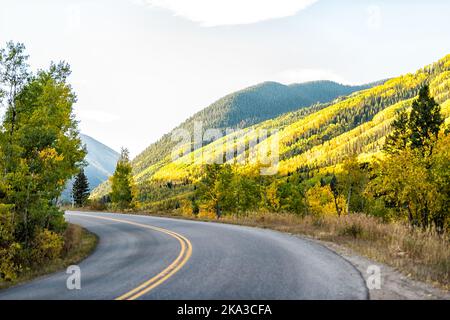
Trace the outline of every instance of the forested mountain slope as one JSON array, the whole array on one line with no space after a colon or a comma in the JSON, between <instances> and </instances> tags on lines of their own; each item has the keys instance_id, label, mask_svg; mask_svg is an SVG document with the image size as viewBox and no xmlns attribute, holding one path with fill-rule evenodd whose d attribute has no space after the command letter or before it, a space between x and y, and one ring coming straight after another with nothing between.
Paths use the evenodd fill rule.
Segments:
<instances>
[{"instance_id":1,"label":"forested mountain slope","mask_svg":"<svg viewBox=\"0 0 450 320\"><path fill-rule=\"evenodd\" d=\"M412 99L417 95L419 88L429 83L431 94L442 107L442 112L448 123L450 112L450 55L433 64L427 66L413 74L408 74L392 79L372 88L360 91L329 105L318 105L302 110L302 114L290 113L254 126L254 130L239 138L250 141L259 129L270 127L279 129L280 149L280 160L279 172L284 175L294 171L304 166L315 167L324 167L337 164L347 156L356 154L365 159L378 152L383 144L384 138L390 131L390 126L397 111L409 107ZM192 154L187 156L165 166L155 172L153 179L163 181L180 181L193 178L193 174L196 170L196 165L186 161L186 157L192 157ZM218 145L223 145L223 153L236 145L225 141L232 141L229 136L222 139L194 152L203 154L204 159L208 159L223 156L216 150ZM269 137L254 148L261 147L261 144L270 143L273 137ZM237 159L248 156L251 152L237 155ZM290 118L294 121L285 121Z\"/></svg>"},{"instance_id":2,"label":"forested mountain slope","mask_svg":"<svg viewBox=\"0 0 450 320\"><path fill-rule=\"evenodd\" d=\"M267 82L227 95L191 117L179 126L155 143L151 145L133 160L134 173L139 179L151 176L154 171L161 167L169 161L171 152L176 143L171 140L172 134L176 129L183 128L192 132L195 121L202 122L203 130L214 128L222 129L227 128L244 128L268 119L276 117L282 114L318 103L324 103L329 102L341 96L345 96L353 92L371 87L372 84L360 86L348 86L329 81L316 81L286 86L275 82Z\"/></svg>"},{"instance_id":3,"label":"forested mountain slope","mask_svg":"<svg viewBox=\"0 0 450 320\"><path fill-rule=\"evenodd\" d=\"M236 129L249 127L260 122L288 113L280 122L290 123L302 115L302 110L314 104L318 104L315 108L324 107L323 103L329 103L337 98L346 96L354 92L372 87L379 83L374 83L358 86L349 86L330 81L314 81L299 84L285 85L274 82L265 82L225 96L194 115L152 144L132 161L135 178L139 183L153 176L156 171L170 163L171 159L171 153L178 142L172 140L172 136L175 131L182 128L192 132L195 122L201 122L204 130L211 128L223 129L228 128ZM107 193L109 189L108 182L104 182L94 191L93 196L103 195Z\"/></svg>"}]
</instances>

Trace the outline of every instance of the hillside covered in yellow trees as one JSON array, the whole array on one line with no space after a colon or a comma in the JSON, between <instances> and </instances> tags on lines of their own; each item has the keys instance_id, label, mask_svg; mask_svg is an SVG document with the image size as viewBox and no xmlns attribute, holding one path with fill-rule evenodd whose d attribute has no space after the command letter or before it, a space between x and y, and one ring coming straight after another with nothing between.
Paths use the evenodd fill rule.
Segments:
<instances>
[{"instance_id":1,"label":"hillside covered in yellow trees","mask_svg":"<svg viewBox=\"0 0 450 320\"><path fill-rule=\"evenodd\" d=\"M447 122L450 115L450 55L443 59L416 72L389 80L382 84L373 88L360 91L329 104L315 105L297 112L289 113L253 126L250 134L240 136L241 139L251 139L250 135L262 129L272 128L279 129L280 149L280 174L285 175L306 165L317 167L333 166L341 162L350 155L358 155L359 159L366 161L381 150L384 143L384 139L391 129L391 124L398 111L409 108L418 91L423 85L428 83L430 87L430 93L441 106L441 111ZM169 180L179 181L190 178L195 170L195 163L186 167L184 159L180 159L161 168L154 173L153 179L162 181ZM205 159L212 157L212 151L220 144L224 146L223 153L235 148L235 144L227 144L231 137L224 136L221 140L194 152L201 153ZM137 181L145 174L146 170L136 172ZM184 157L193 157L191 153Z\"/></svg>"},{"instance_id":2,"label":"hillside covered in yellow trees","mask_svg":"<svg viewBox=\"0 0 450 320\"><path fill-rule=\"evenodd\" d=\"M327 102L319 102L249 126L226 131L224 127L211 133L202 130L203 140L200 145L195 140L195 122L186 140L175 137L172 152L148 167L142 167L143 159L131 161L135 184L131 206L142 210L159 211L176 210L188 215L222 216L229 213L234 215L257 211L290 212L301 215L344 215L354 212L362 212L389 220L407 221L411 224L443 230L449 227L449 169L450 65L450 55L415 72L377 83ZM102 185L91 196L98 201L108 202L108 185Z\"/></svg>"}]
</instances>

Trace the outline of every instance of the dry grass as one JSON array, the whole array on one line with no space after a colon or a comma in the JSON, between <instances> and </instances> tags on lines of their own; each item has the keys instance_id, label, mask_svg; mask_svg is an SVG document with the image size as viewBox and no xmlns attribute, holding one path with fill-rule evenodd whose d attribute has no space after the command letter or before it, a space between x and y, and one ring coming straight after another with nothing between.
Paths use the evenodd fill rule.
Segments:
<instances>
[{"instance_id":1,"label":"dry grass","mask_svg":"<svg viewBox=\"0 0 450 320\"><path fill-rule=\"evenodd\" d=\"M77 225L69 224L69 225L65 232L64 237L65 240L62 257L43 266L23 271L15 281L11 282L4 282L0 281L0 289L8 288L8 287L29 281L40 276L62 270L70 265L77 264L87 256L95 249L98 240L95 235Z\"/></svg>"}]
</instances>

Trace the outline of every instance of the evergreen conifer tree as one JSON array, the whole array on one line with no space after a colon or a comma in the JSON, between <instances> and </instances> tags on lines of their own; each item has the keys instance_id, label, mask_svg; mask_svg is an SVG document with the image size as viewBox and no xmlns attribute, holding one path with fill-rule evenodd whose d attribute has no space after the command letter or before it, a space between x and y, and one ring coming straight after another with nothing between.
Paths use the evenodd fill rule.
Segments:
<instances>
[{"instance_id":1,"label":"evergreen conifer tree","mask_svg":"<svg viewBox=\"0 0 450 320\"><path fill-rule=\"evenodd\" d=\"M77 175L74 182L72 190L72 194L75 206L81 207L85 205L90 193L89 188L89 184L88 179L85 174L83 169L81 169L79 173Z\"/></svg>"}]
</instances>

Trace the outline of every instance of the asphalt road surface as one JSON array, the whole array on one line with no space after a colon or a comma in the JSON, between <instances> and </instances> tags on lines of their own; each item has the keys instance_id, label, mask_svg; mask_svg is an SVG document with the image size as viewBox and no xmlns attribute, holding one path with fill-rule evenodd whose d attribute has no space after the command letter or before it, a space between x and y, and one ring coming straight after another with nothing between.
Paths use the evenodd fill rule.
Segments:
<instances>
[{"instance_id":1,"label":"asphalt road surface","mask_svg":"<svg viewBox=\"0 0 450 320\"><path fill-rule=\"evenodd\" d=\"M368 299L368 292L363 279L358 271L347 261L335 253L312 241L273 231L239 226L124 214L67 212L65 217L69 222L81 225L99 236L99 245L93 253L79 264L81 289L68 289L67 282L72 283L76 274L67 274L65 270L0 292L0 299L229 299Z\"/></svg>"}]
</instances>

